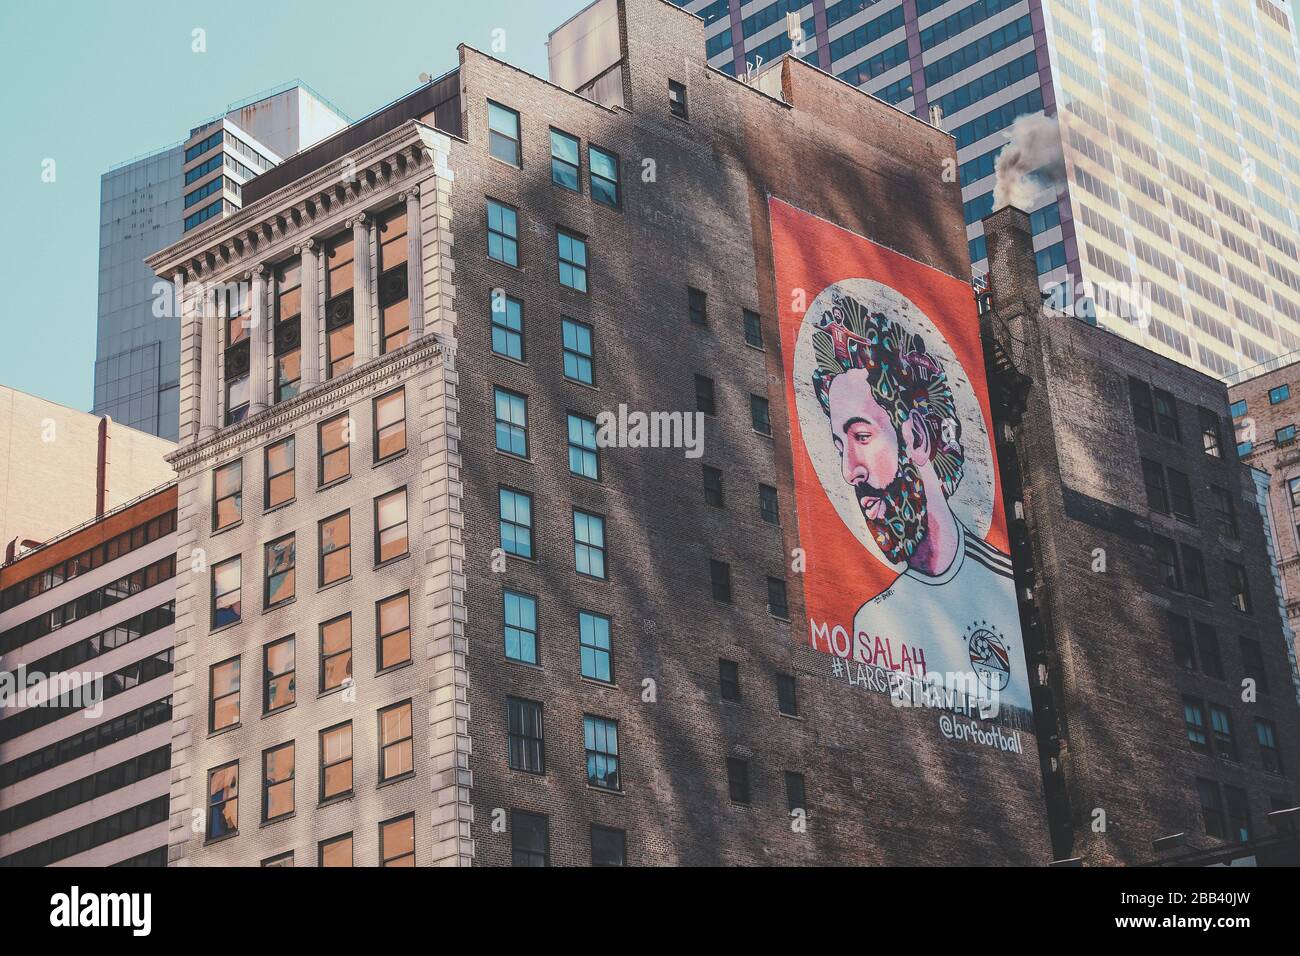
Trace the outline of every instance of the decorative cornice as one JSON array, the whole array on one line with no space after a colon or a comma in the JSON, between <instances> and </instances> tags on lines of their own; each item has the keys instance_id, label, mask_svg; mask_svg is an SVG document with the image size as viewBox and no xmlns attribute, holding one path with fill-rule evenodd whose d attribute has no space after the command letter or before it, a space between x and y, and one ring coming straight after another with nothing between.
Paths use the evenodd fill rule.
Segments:
<instances>
[{"instance_id":1,"label":"decorative cornice","mask_svg":"<svg viewBox=\"0 0 1300 956\"><path fill-rule=\"evenodd\" d=\"M237 425L221 428L215 434L178 449L166 457L169 464L181 475L200 465L201 461L218 459L230 451L266 437L293 421L368 388L383 379L434 357L443 358L445 354L444 344L436 335L429 333L397 351L387 354L339 377L317 384L289 401L277 404Z\"/></svg>"}]
</instances>

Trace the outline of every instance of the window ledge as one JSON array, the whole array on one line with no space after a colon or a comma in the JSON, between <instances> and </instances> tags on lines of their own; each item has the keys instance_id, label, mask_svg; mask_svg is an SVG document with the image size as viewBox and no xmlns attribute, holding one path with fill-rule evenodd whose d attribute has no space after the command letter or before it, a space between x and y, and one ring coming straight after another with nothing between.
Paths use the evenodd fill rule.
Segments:
<instances>
[{"instance_id":1,"label":"window ledge","mask_svg":"<svg viewBox=\"0 0 1300 956\"><path fill-rule=\"evenodd\" d=\"M318 485L316 489L317 493L335 488L347 482L353 477L349 471L349 474L325 484Z\"/></svg>"}]
</instances>

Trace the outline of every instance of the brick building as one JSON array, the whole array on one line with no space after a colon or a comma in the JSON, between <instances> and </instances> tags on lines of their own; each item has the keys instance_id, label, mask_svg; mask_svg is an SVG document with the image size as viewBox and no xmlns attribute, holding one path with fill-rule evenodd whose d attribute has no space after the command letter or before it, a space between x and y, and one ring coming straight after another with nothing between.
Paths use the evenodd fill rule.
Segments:
<instances>
[{"instance_id":1,"label":"brick building","mask_svg":"<svg viewBox=\"0 0 1300 956\"><path fill-rule=\"evenodd\" d=\"M984 335L1003 385L1003 476L1018 516L1012 528L1026 636L1047 679L1036 701L1055 856L1097 864L1131 864L1151 861L1216 862L1253 856L1259 863L1295 858L1295 843L1268 814L1300 804L1292 776L1300 756L1296 669L1284 634L1255 474L1242 463L1232 439L1226 385L1099 328L1049 312L1040 304L1028 215L1006 207L984 221L990 249L992 294L983 313ZM1153 841L1184 833L1158 854Z\"/></svg>"},{"instance_id":2,"label":"brick building","mask_svg":"<svg viewBox=\"0 0 1300 956\"><path fill-rule=\"evenodd\" d=\"M957 281L970 274L959 185L941 174L956 161L951 137L803 63L786 58L748 86L705 64L702 21L661 0L599 2L552 34L552 83L462 46L459 68L246 186L244 208L151 257L150 267L183 286L179 553L200 558L178 580L170 858L174 865L929 863L1046 863L1051 857L1034 732L1014 754L942 739L933 713L857 687L831 655L809 648L802 585L788 558L801 544L783 377L769 199L778 199ZM596 418L617 408L705 413L702 459L673 448L608 447L591 440Z\"/></svg>"},{"instance_id":3,"label":"brick building","mask_svg":"<svg viewBox=\"0 0 1300 956\"><path fill-rule=\"evenodd\" d=\"M172 484L113 509L0 566L0 698L0 867L60 865L81 866L162 866L166 863L170 782L171 690L176 550L176 486Z\"/></svg>"}]
</instances>

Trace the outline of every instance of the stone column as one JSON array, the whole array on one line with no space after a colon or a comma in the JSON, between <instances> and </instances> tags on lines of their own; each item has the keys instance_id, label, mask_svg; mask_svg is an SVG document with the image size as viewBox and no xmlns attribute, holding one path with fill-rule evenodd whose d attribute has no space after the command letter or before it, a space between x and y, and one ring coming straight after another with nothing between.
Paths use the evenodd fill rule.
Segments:
<instances>
[{"instance_id":1,"label":"stone column","mask_svg":"<svg viewBox=\"0 0 1300 956\"><path fill-rule=\"evenodd\" d=\"M416 186L405 192L408 245L408 302L410 331L409 337L412 341L424 335L422 230L419 187Z\"/></svg>"},{"instance_id":2,"label":"stone column","mask_svg":"<svg viewBox=\"0 0 1300 956\"><path fill-rule=\"evenodd\" d=\"M267 276L265 267L260 264L253 267L250 273L252 279L251 298L250 357L250 396L249 417L255 416L269 407L267 372L269 357L268 347L269 327L266 304Z\"/></svg>"},{"instance_id":3,"label":"stone column","mask_svg":"<svg viewBox=\"0 0 1300 956\"><path fill-rule=\"evenodd\" d=\"M353 285L354 337L354 354L353 367L359 367L372 359L373 312L371 287L370 250L370 237L371 217L361 214L350 221L353 231L354 278Z\"/></svg>"},{"instance_id":4,"label":"stone column","mask_svg":"<svg viewBox=\"0 0 1300 956\"><path fill-rule=\"evenodd\" d=\"M296 249L301 258L302 292L302 302L300 324L301 352L301 390L304 391L320 383L320 346L322 331L322 321L318 298L318 277L320 265L319 246L314 240L309 239Z\"/></svg>"},{"instance_id":5,"label":"stone column","mask_svg":"<svg viewBox=\"0 0 1300 956\"><path fill-rule=\"evenodd\" d=\"M221 347L220 320L218 305L218 294L216 289L206 289L201 294L197 318L200 323L202 332L200 366L200 427L199 436L200 440L210 437L216 433L219 427L218 418L219 388L217 379L218 373L218 354Z\"/></svg>"}]
</instances>

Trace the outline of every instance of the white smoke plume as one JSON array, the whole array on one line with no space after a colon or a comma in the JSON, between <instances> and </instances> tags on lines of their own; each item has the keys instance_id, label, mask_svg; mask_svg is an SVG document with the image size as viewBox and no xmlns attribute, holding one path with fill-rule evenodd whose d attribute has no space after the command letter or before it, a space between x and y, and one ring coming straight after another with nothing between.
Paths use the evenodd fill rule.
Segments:
<instances>
[{"instance_id":1,"label":"white smoke plume","mask_svg":"<svg viewBox=\"0 0 1300 956\"><path fill-rule=\"evenodd\" d=\"M1017 118L1010 127L1008 143L998 155L995 169L994 210L1010 204L1025 210L1031 210L1039 196L1049 190L1054 194L1065 186L1066 172L1059 125L1056 118L1040 114L1029 114Z\"/></svg>"}]
</instances>

